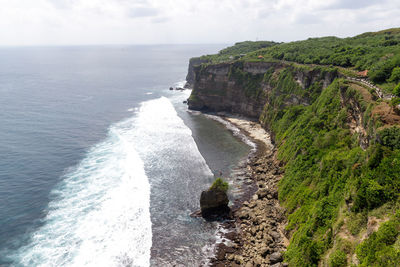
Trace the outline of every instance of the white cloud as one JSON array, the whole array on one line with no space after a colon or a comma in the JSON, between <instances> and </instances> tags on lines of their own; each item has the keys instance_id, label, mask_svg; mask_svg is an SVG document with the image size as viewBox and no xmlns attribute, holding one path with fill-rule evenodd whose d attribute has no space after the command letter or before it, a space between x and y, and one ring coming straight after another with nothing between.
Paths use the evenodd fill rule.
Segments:
<instances>
[{"instance_id":1,"label":"white cloud","mask_svg":"<svg viewBox=\"0 0 400 267\"><path fill-rule=\"evenodd\" d=\"M217 1L211 0L57 0L0 0L0 45L89 44L132 43L232 43L237 41L261 39L281 41L286 41L326 35L349 36L368 31L378 30L390 27L400 26L400 3L396 0L357 0L353 1L339 0L224 0Z\"/></svg>"}]
</instances>

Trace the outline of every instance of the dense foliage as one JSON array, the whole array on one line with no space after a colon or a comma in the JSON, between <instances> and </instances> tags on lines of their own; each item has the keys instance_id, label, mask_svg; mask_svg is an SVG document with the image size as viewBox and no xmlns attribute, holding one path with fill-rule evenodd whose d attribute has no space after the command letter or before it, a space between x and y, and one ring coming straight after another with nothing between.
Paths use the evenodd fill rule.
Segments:
<instances>
[{"instance_id":1,"label":"dense foliage","mask_svg":"<svg viewBox=\"0 0 400 267\"><path fill-rule=\"evenodd\" d=\"M373 81L378 83L389 82L398 82L400 77L400 29L391 29L389 30L373 33L367 33L357 36L349 38L326 37L320 38L310 38L306 40L281 44L254 52L250 57L257 58L261 55L268 59L269 58L296 62L306 64L311 64L334 65L348 68L353 67L358 70L369 70L369 76Z\"/></svg>"},{"instance_id":2,"label":"dense foliage","mask_svg":"<svg viewBox=\"0 0 400 267\"><path fill-rule=\"evenodd\" d=\"M210 63L215 63L239 59L247 55L247 53L259 50L265 48L271 47L280 43L269 41L245 41L243 42L239 42L234 44L234 45L221 50L218 54L201 56L200 59L204 60Z\"/></svg>"},{"instance_id":3,"label":"dense foliage","mask_svg":"<svg viewBox=\"0 0 400 267\"><path fill-rule=\"evenodd\" d=\"M347 124L347 115L352 106L344 104L343 98L356 100L360 104L364 113L369 112L368 105L357 91L353 89L343 80L337 80L321 92L309 106L293 105L278 109L280 99L284 99L286 95L299 94L299 90L291 81L290 69L285 71L273 83L280 94L271 99L264 112L262 119L274 133L279 149L279 158L286 162L285 175L280 184L279 198L289 213L287 230L293 233L286 257L292 266L316 266L329 249L334 248L334 243L346 217L349 222L346 226L355 235L359 234L361 227L365 226L368 213L386 204L391 205L397 202L400 192L400 152L399 148L400 128L395 127L382 130L379 134L382 143L373 142L367 150L360 149L357 135L351 133ZM330 266L348 266L347 255L354 253L354 248L357 244L336 246L329 259ZM364 122L364 127L374 127L374 119ZM308 89L312 91L319 84L313 84ZM380 247L372 253L381 253ZM348 211L342 212L343 207L347 207ZM367 113L366 118L371 116Z\"/></svg>"},{"instance_id":4,"label":"dense foliage","mask_svg":"<svg viewBox=\"0 0 400 267\"><path fill-rule=\"evenodd\" d=\"M400 266L400 242L399 238L400 228L400 213L397 213L395 217L381 226L378 231L373 233L370 237L359 245L356 250L358 258L360 259L360 266Z\"/></svg>"},{"instance_id":5,"label":"dense foliage","mask_svg":"<svg viewBox=\"0 0 400 267\"><path fill-rule=\"evenodd\" d=\"M244 42L223 50L219 54L203 57L209 64L228 60L231 64L229 74L243 89L247 97L265 97L268 101L259 120L271 131L277 146L279 159L285 163L285 174L279 185L279 200L287 210L288 222L286 229L292 238L284 259L292 266L317 266L323 261L323 266L349 266L354 263L352 255L356 255L361 266L400 266L400 213L395 211L400 208L400 127L385 123L374 111L383 102L392 108L390 112L398 112L400 101L400 28L365 34L349 38L325 37L287 43L260 43ZM324 89L325 76L338 77L338 71L345 75L367 69L370 80L396 95L390 100L376 99L374 90L366 87L360 91L361 84L338 78ZM242 70L245 61L286 61L285 67L270 70L263 74L252 75ZM354 130L354 117L361 118L362 134ZM369 140L367 146L360 146L362 138ZM377 227L374 231L366 229L375 223ZM305 80L299 81L299 72ZM262 90L265 84L268 90Z\"/></svg>"},{"instance_id":6,"label":"dense foliage","mask_svg":"<svg viewBox=\"0 0 400 267\"><path fill-rule=\"evenodd\" d=\"M373 82L380 84L387 84L384 89L389 88L390 92L400 81L400 28L396 28L383 31L370 33L365 33L354 37L344 38L332 37L310 38L306 40L286 43L264 42L265 41L251 42L250 41L238 43L231 47L221 50L218 54L200 57L212 63L224 61L242 59L240 60L262 61L281 60L303 64L332 65L354 70L356 71L369 70L368 75Z\"/></svg>"},{"instance_id":7,"label":"dense foliage","mask_svg":"<svg viewBox=\"0 0 400 267\"><path fill-rule=\"evenodd\" d=\"M278 43L270 41L246 41L244 42L239 42L234 45L221 50L218 54L220 56L226 56L224 55L232 56L241 55L264 48L271 47L280 43Z\"/></svg>"}]
</instances>

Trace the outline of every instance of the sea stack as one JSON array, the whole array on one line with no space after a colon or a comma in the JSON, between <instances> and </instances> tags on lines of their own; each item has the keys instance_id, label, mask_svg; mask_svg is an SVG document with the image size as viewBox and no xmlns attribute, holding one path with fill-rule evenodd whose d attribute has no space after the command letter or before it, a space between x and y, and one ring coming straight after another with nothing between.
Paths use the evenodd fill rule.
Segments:
<instances>
[{"instance_id":1,"label":"sea stack","mask_svg":"<svg viewBox=\"0 0 400 267\"><path fill-rule=\"evenodd\" d=\"M200 204L202 217L206 219L216 219L225 217L229 214L230 210L228 206L229 200L227 194L228 184L221 179L222 178L217 178L213 185L209 189L202 192L200 199Z\"/></svg>"}]
</instances>

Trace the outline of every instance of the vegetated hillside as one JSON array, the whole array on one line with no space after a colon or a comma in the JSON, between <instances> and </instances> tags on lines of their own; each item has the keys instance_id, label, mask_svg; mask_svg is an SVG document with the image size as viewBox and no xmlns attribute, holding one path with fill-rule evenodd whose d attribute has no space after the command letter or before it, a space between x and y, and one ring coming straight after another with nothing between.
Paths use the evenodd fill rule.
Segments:
<instances>
[{"instance_id":1,"label":"vegetated hillside","mask_svg":"<svg viewBox=\"0 0 400 267\"><path fill-rule=\"evenodd\" d=\"M216 63L228 60L238 59L247 55L247 53L270 47L271 47L280 43L269 41L245 41L236 43L232 46L221 50L218 54L214 55L209 55L201 56L200 58L207 61L211 63Z\"/></svg>"},{"instance_id":2,"label":"vegetated hillside","mask_svg":"<svg viewBox=\"0 0 400 267\"><path fill-rule=\"evenodd\" d=\"M380 99L373 88L361 82L347 79L342 69L337 69L334 65L363 69L372 66L370 73L390 73L383 82L393 85L399 65L396 58L400 55L399 28L375 33L367 33L351 38L340 39L334 37L310 39L304 41L282 44L248 53L245 57L216 64L208 63L194 67L195 77L194 88L189 105L200 109L232 111L244 114L250 110L273 135L278 151L278 158L285 163L285 174L279 185L279 198L282 205L287 209L288 223L286 230L291 242L284 258L293 266L349 266L353 264L363 266L400 266L400 123L399 98L394 97L390 100ZM340 55L349 59L342 62L334 60ZM263 104L263 109L253 109L254 103ZM317 63L329 66L308 65L303 63ZM302 65L287 63L290 59ZM364 51L359 55L353 51Z\"/></svg>"},{"instance_id":3,"label":"vegetated hillside","mask_svg":"<svg viewBox=\"0 0 400 267\"><path fill-rule=\"evenodd\" d=\"M396 266L400 261L400 242L399 238L400 218L398 197L400 190L400 142L400 128L384 123L378 116L373 115L380 103L372 100L373 96L366 88L342 79L337 79L320 94L310 106L294 105L279 110L274 104L266 106L261 119L275 134L275 140L279 150L279 158L285 163L285 174L279 186L279 199L287 211L289 223L286 229L292 239L285 258L294 266L315 266L321 261L330 266L345 266L359 262L363 266ZM276 87L277 91L289 90L294 86L282 84ZM380 231L368 237L368 233L375 227L379 227Z\"/></svg>"},{"instance_id":4,"label":"vegetated hillside","mask_svg":"<svg viewBox=\"0 0 400 267\"><path fill-rule=\"evenodd\" d=\"M281 60L306 64L330 65L344 67L350 70L359 71L368 70L368 76L374 83L379 84L388 92L392 92L396 85L400 83L400 28L396 28L372 33L365 33L354 37L346 38L330 37L314 38L310 38L306 40L286 43L263 42L247 42L239 43L232 47L222 50L219 54L211 56L203 56L202 58L214 63L224 60L229 60L229 57L237 59L241 54L246 53L242 60L251 61L262 61ZM267 47L259 49L263 44ZM400 88L397 93L400 97Z\"/></svg>"}]
</instances>

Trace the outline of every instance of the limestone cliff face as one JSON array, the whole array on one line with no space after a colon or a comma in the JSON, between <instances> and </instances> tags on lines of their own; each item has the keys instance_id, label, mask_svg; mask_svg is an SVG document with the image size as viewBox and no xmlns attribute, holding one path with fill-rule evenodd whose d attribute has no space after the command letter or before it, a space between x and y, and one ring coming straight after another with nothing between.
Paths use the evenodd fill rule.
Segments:
<instances>
[{"instance_id":1,"label":"limestone cliff face","mask_svg":"<svg viewBox=\"0 0 400 267\"><path fill-rule=\"evenodd\" d=\"M223 111L240 114L258 119L264 112L270 108L283 108L288 105L296 105L300 104L307 105L311 102L313 96L312 93L316 90L320 90L330 84L337 76L336 71L325 71L320 68L308 69L298 67L282 62L239 62L197 65L193 67L193 90L188 102L190 109L210 111Z\"/></svg>"},{"instance_id":2,"label":"limestone cliff face","mask_svg":"<svg viewBox=\"0 0 400 267\"><path fill-rule=\"evenodd\" d=\"M195 76L194 67L208 62L208 59L203 59L199 57L194 57L196 58L191 58L189 62L188 71L186 78L186 83L185 87L190 88L192 88L195 81Z\"/></svg>"},{"instance_id":3,"label":"limestone cliff face","mask_svg":"<svg viewBox=\"0 0 400 267\"><path fill-rule=\"evenodd\" d=\"M263 107L265 103L265 98L255 95L246 94L243 82L240 78L232 75L232 69L237 68L233 64L227 63L221 63L204 67L200 66L194 68L195 78L192 95L189 100L189 108L197 110L220 111L225 111L243 114L252 117L258 117L261 113ZM264 85L259 82L258 83L259 77L266 70L265 66L248 65L242 70L257 79L257 86L264 87Z\"/></svg>"}]
</instances>

